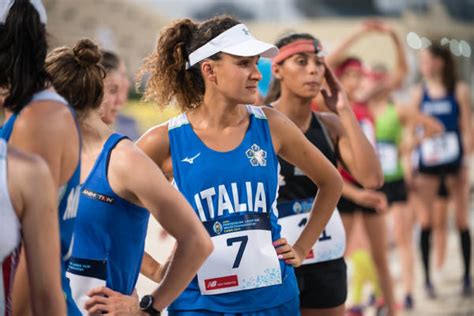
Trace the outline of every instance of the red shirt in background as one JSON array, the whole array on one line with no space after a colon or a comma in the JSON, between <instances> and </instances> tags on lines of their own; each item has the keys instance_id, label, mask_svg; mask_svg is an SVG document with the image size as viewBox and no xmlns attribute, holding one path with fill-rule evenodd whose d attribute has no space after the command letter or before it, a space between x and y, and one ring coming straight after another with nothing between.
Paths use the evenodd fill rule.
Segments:
<instances>
[{"instance_id":1,"label":"red shirt in background","mask_svg":"<svg viewBox=\"0 0 474 316\"><path fill-rule=\"evenodd\" d=\"M366 104L357 102L353 102L352 105L352 109L364 133L374 147L376 146L375 127L375 122L371 114L367 108ZM343 178L348 181L352 183L358 183L351 175L348 171L341 167L339 170Z\"/></svg>"}]
</instances>

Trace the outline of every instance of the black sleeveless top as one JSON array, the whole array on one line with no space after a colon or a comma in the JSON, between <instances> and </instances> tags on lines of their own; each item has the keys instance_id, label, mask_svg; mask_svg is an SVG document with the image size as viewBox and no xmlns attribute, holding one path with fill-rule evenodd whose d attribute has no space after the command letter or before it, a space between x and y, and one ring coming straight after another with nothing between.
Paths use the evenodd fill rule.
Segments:
<instances>
[{"instance_id":1,"label":"black sleeveless top","mask_svg":"<svg viewBox=\"0 0 474 316\"><path fill-rule=\"evenodd\" d=\"M318 189L311 179L304 175L303 172L291 164L279 157L278 158L281 169L279 183L280 181L278 203L298 199L310 198L315 196ZM338 155L326 129L320 121L315 113L312 113L312 118L309 129L304 133L308 140L319 149L326 158L335 166L337 165Z\"/></svg>"}]
</instances>

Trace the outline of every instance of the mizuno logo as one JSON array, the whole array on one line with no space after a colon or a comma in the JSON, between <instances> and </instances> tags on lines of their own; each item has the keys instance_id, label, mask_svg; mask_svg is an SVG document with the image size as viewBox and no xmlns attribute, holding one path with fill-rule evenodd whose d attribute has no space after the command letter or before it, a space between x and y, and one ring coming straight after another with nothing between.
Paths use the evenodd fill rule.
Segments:
<instances>
[{"instance_id":1,"label":"mizuno logo","mask_svg":"<svg viewBox=\"0 0 474 316\"><path fill-rule=\"evenodd\" d=\"M185 158L180 161L182 162L186 162L190 164L193 164L195 159L199 157L200 155L200 153L196 154L195 156L191 157L185 157Z\"/></svg>"}]
</instances>

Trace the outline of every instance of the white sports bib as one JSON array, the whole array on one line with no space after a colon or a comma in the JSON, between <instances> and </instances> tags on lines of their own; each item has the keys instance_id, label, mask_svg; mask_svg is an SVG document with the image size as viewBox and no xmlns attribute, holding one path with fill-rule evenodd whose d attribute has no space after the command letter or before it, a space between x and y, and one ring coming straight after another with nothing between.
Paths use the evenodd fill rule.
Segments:
<instances>
[{"instance_id":1,"label":"white sports bib","mask_svg":"<svg viewBox=\"0 0 474 316\"><path fill-rule=\"evenodd\" d=\"M268 213L248 213L244 215L238 214L215 220L207 221L203 223L210 234L215 249L197 273L198 281L201 294L208 295L227 293L281 284L282 280L280 265L272 240L270 217Z\"/></svg>"},{"instance_id":2,"label":"white sports bib","mask_svg":"<svg viewBox=\"0 0 474 316\"><path fill-rule=\"evenodd\" d=\"M455 161L459 157L460 153L460 146L459 146L457 134L453 132L449 132L438 136L427 139L422 142L421 149L421 155L422 163L426 166L430 167L437 166L450 163Z\"/></svg>"},{"instance_id":3,"label":"white sports bib","mask_svg":"<svg viewBox=\"0 0 474 316\"><path fill-rule=\"evenodd\" d=\"M318 240L313 246L308 255L302 264L304 265L332 260L340 258L344 255L346 239L344 227L338 210L336 208L324 230ZM297 240L309 219L310 214L314 198L301 200L283 203L278 206L280 216L279 223L282 228L281 233L282 237L286 238L289 244L293 245Z\"/></svg>"},{"instance_id":4,"label":"white sports bib","mask_svg":"<svg viewBox=\"0 0 474 316\"><path fill-rule=\"evenodd\" d=\"M393 175L397 173L398 169L398 149L396 144L387 142L377 142L377 149L379 160L381 164L384 175Z\"/></svg>"},{"instance_id":5,"label":"white sports bib","mask_svg":"<svg viewBox=\"0 0 474 316\"><path fill-rule=\"evenodd\" d=\"M73 299L83 315L87 315L88 313L84 308L85 303L91 298L86 294L91 290L98 287L106 286L107 261L105 261L75 258L74 257L70 259L67 271L66 276L70 281L70 286Z\"/></svg>"}]
</instances>

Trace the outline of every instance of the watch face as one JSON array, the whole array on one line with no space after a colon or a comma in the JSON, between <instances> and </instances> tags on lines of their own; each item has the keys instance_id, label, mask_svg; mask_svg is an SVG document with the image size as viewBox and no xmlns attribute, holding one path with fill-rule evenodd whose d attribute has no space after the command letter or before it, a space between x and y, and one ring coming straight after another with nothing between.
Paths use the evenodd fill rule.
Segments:
<instances>
[{"instance_id":1,"label":"watch face","mask_svg":"<svg viewBox=\"0 0 474 316\"><path fill-rule=\"evenodd\" d=\"M140 308L142 309L146 309L152 305L153 301L153 297L151 295L147 295L143 297L140 302Z\"/></svg>"}]
</instances>

